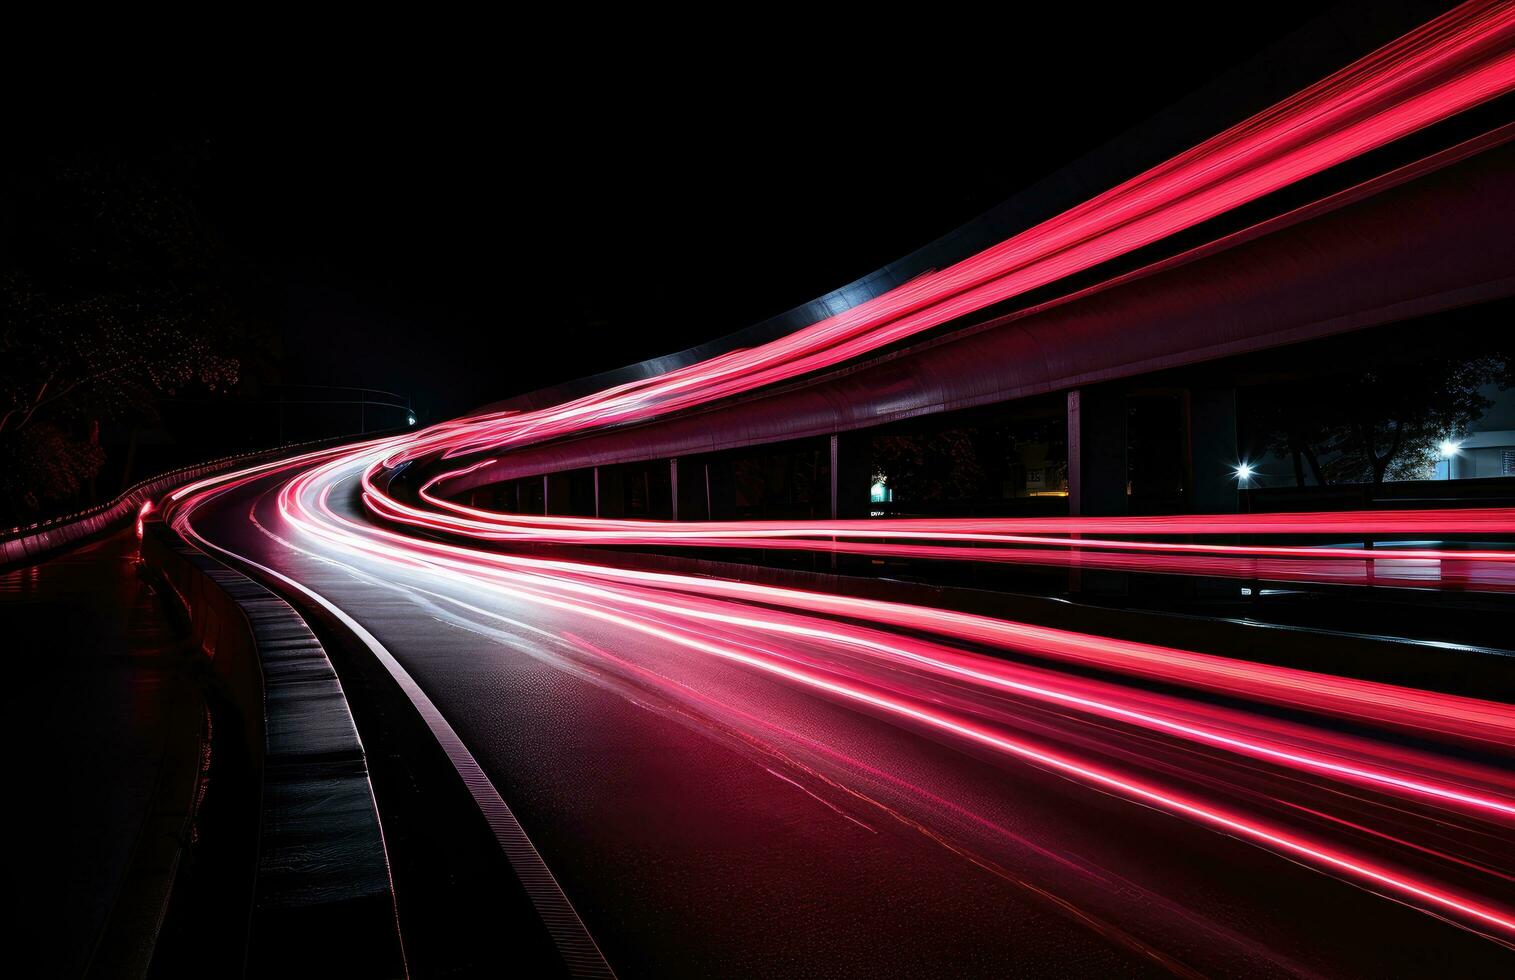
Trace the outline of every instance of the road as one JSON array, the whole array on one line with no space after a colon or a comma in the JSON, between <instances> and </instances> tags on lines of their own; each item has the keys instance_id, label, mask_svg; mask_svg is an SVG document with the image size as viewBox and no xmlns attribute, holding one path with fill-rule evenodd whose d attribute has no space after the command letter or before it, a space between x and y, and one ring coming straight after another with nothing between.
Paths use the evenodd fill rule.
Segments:
<instances>
[{"instance_id":1,"label":"road","mask_svg":"<svg viewBox=\"0 0 1515 980\"><path fill-rule=\"evenodd\" d=\"M1499 705L1283 671L1234 660L1246 683L1227 688L1204 651L1167 651L1158 667L1096 637L1027 635L1019 650L964 640L969 624L911 622L908 607L828 608L800 595L581 567L409 539L372 522L359 497L362 474L386 447L258 474L186 496L172 519L192 540L288 578L352 618L437 709L516 816L612 967L621 975L817 976L1074 974L1393 975L1438 973L1454 962L1460 975L1509 975L1515 931L1515 782L1502 752L1515 712Z\"/></svg>"},{"instance_id":2,"label":"road","mask_svg":"<svg viewBox=\"0 0 1515 980\"><path fill-rule=\"evenodd\" d=\"M1238 245L1284 222L1306 221L1509 138L1499 129L1343 188L1260 223L1240 211L1515 90L1515 12L1508 4L1466 3L1212 138L1008 239L776 338L535 410L497 410L179 490L163 509L184 536L342 621L412 702L477 801L557 938L588 969L597 949L620 975L787 976L1224 975L1510 975L1515 968L1515 713L1508 704L1372 681L1369 663L1343 677L1284 665L1260 647L1325 642L1280 630L1213 650L1103 635L1092 624L1019 622L871 597L834 595L541 550L568 541L626 546L799 549L914 560L1016 563L1116 575L1138 573L1498 594L1515 588L1511 511L1220 517L1226 531L1164 517L1164 529L1076 516L1039 529L1008 521L773 526L540 519L477 512L456 500L469 487L598 464L574 438L696 411L897 349L972 314L1065 285L1080 296ZM1389 522L1392 549L1181 541L1186 535L1337 534L1341 544L1381 534L1368 521ZM1101 371L1158 363L1157 348L1134 347ZM513 455L551 443L551 467ZM811 435L849 428L824 412ZM691 438L701 453L734 446Z\"/></svg>"}]
</instances>

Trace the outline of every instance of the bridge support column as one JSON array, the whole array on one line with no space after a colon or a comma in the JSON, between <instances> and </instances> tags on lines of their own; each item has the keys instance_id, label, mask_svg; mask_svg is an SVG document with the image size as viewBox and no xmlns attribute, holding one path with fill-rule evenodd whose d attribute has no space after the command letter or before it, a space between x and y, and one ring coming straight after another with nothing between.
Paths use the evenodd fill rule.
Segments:
<instances>
[{"instance_id":1,"label":"bridge support column","mask_svg":"<svg viewBox=\"0 0 1515 980\"><path fill-rule=\"evenodd\" d=\"M869 452L869 438L866 433L851 432L831 435L829 442L830 510L832 519L847 519L867 516L871 478L871 460Z\"/></svg>"},{"instance_id":2,"label":"bridge support column","mask_svg":"<svg viewBox=\"0 0 1515 980\"><path fill-rule=\"evenodd\" d=\"M676 522L680 519L679 498L679 462L677 457L669 459L670 497L671 520Z\"/></svg>"},{"instance_id":3,"label":"bridge support column","mask_svg":"<svg viewBox=\"0 0 1515 980\"><path fill-rule=\"evenodd\" d=\"M573 513L575 504L573 497L572 477L567 473L544 474L543 481L544 505L544 515L565 515Z\"/></svg>"},{"instance_id":4,"label":"bridge support column","mask_svg":"<svg viewBox=\"0 0 1515 980\"><path fill-rule=\"evenodd\" d=\"M1192 389L1189 400L1189 430L1192 510L1197 513L1236 513L1239 509L1239 493L1234 468L1241 460L1238 447L1236 393L1234 388L1217 389Z\"/></svg>"},{"instance_id":5,"label":"bridge support column","mask_svg":"<svg viewBox=\"0 0 1515 980\"><path fill-rule=\"evenodd\" d=\"M833 520L839 518L840 504L840 481L839 474L840 452L840 435L832 434L829 438L830 515Z\"/></svg>"},{"instance_id":6,"label":"bridge support column","mask_svg":"<svg viewBox=\"0 0 1515 980\"><path fill-rule=\"evenodd\" d=\"M598 517L613 518L625 517L626 497L624 467L596 467L596 512Z\"/></svg>"},{"instance_id":7,"label":"bridge support column","mask_svg":"<svg viewBox=\"0 0 1515 980\"><path fill-rule=\"evenodd\" d=\"M1068 391L1067 398L1069 514L1076 516L1112 516L1127 514L1127 429L1126 400L1124 391L1107 387L1088 387Z\"/></svg>"},{"instance_id":8,"label":"bridge support column","mask_svg":"<svg viewBox=\"0 0 1515 980\"><path fill-rule=\"evenodd\" d=\"M1189 394L1189 475L1191 507L1195 513L1237 513L1240 509L1240 488L1233 469L1242 460L1238 442L1236 394L1235 388L1192 389ZM1235 600L1239 586L1235 580L1195 578L1188 581L1193 594L1199 597ZM1247 584L1256 596L1257 582Z\"/></svg>"},{"instance_id":9,"label":"bridge support column","mask_svg":"<svg viewBox=\"0 0 1515 980\"><path fill-rule=\"evenodd\" d=\"M1068 496L1070 516L1114 516L1128 513L1127 400L1123 389L1106 386L1074 389L1067 394ZM1129 590L1127 575L1119 572L1085 571L1075 566L1069 570L1069 592L1120 596Z\"/></svg>"},{"instance_id":10,"label":"bridge support column","mask_svg":"<svg viewBox=\"0 0 1515 980\"><path fill-rule=\"evenodd\" d=\"M830 435L829 443L830 515L834 520L868 517L869 492L872 465L869 436L865 433L851 432ZM832 572L859 574L865 570L866 559L856 556L832 553L830 563Z\"/></svg>"},{"instance_id":11,"label":"bridge support column","mask_svg":"<svg viewBox=\"0 0 1515 980\"><path fill-rule=\"evenodd\" d=\"M683 458L674 461L675 466L672 478L675 498L674 519L686 521L709 520L710 514L708 464Z\"/></svg>"}]
</instances>

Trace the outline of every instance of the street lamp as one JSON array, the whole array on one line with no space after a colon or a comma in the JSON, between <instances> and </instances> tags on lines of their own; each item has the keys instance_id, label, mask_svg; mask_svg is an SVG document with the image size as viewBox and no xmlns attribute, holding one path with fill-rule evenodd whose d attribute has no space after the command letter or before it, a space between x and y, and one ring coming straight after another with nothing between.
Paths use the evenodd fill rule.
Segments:
<instances>
[{"instance_id":1,"label":"street lamp","mask_svg":"<svg viewBox=\"0 0 1515 980\"><path fill-rule=\"evenodd\" d=\"M1440 442L1439 451L1440 457L1446 461L1446 479L1450 481L1452 477L1451 470L1451 461L1459 452L1462 444L1459 440L1445 439Z\"/></svg>"},{"instance_id":2,"label":"street lamp","mask_svg":"<svg viewBox=\"0 0 1515 980\"><path fill-rule=\"evenodd\" d=\"M1247 462L1239 462L1233 469L1234 476L1237 480L1239 485L1244 486L1250 481L1255 472L1254 466Z\"/></svg>"}]
</instances>

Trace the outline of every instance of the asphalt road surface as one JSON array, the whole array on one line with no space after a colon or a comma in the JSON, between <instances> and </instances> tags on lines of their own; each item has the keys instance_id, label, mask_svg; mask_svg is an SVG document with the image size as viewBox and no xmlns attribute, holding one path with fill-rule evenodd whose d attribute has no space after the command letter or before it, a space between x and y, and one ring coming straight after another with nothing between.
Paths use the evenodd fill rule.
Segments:
<instances>
[{"instance_id":1,"label":"asphalt road surface","mask_svg":"<svg viewBox=\"0 0 1515 980\"><path fill-rule=\"evenodd\" d=\"M1510 770L1496 743L1381 720L1299 711L1285 701L1250 698L935 642L922 648L921 630L866 618L778 608L769 600L600 582L525 564L493 579L408 550L371 524L356 494L365 458L353 456L300 483L301 470L274 472L198 499L181 531L299 583L362 625L437 707L527 832L613 969L622 976L1365 975L1504 975L1515 969L1507 911L1515 907ZM1413 777L1440 786L1441 798L1400 785ZM1493 731L1513 717L1496 706ZM1348 779L1328 766L1356 765Z\"/></svg>"}]
</instances>

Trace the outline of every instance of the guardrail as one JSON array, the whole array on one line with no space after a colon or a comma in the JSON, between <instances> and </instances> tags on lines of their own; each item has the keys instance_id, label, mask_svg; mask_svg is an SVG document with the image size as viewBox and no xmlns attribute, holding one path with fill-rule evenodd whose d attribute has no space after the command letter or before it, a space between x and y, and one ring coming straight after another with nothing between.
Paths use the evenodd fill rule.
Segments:
<instances>
[{"instance_id":1,"label":"guardrail","mask_svg":"<svg viewBox=\"0 0 1515 980\"><path fill-rule=\"evenodd\" d=\"M172 489L195 480L267 460L353 439L359 436L343 436L233 455L177 469L141 481L110 501L85 510L28 525L0 531L0 568L36 562L108 531L134 518L145 502L157 499Z\"/></svg>"}]
</instances>

